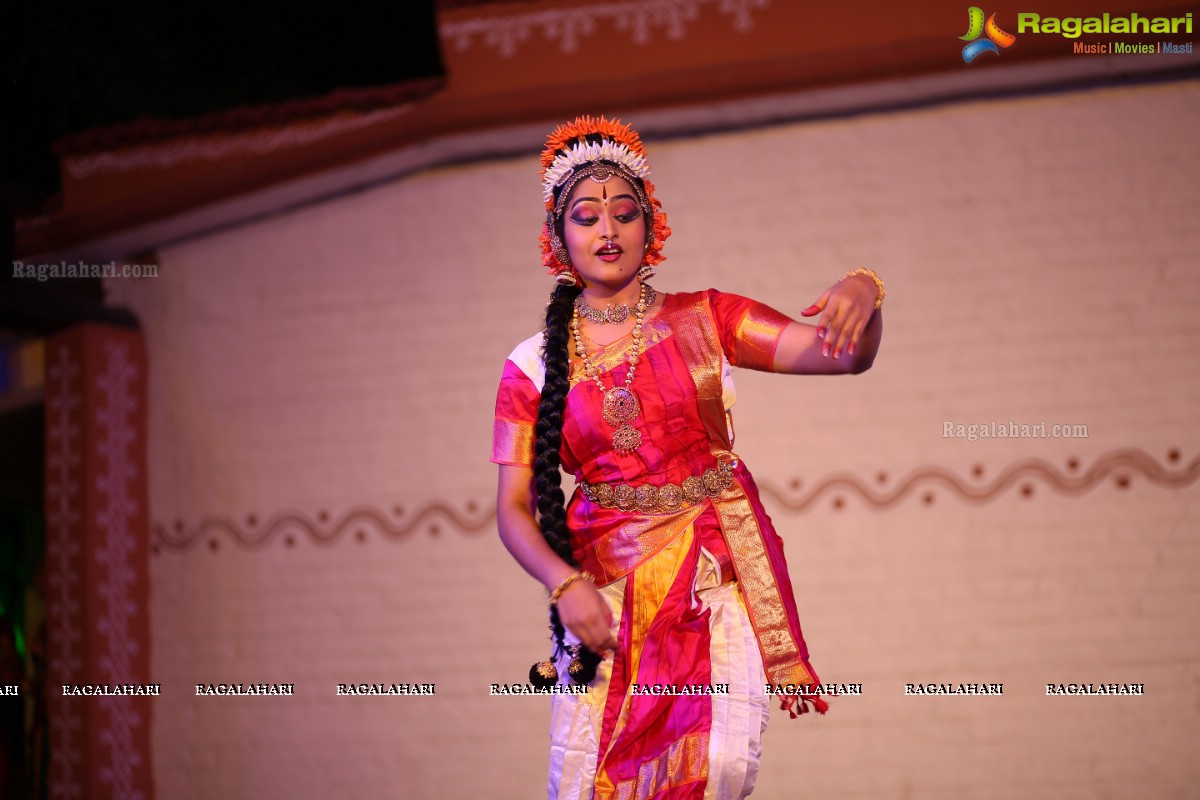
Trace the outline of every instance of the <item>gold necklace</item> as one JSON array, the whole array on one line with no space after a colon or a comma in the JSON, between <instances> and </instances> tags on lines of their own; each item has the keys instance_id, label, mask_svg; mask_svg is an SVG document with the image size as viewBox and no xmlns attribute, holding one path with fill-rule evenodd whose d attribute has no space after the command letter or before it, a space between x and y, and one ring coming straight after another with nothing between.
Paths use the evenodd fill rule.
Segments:
<instances>
[{"instance_id":1,"label":"gold necklace","mask_svg":"<svg viewBox=\"0 0 1200 800\"><path fill-rule=\"evenodd\" d=\"M640 405L631 387L640 355L642 339L642 326L646 310L654 298L654 290L643 282L640 299L632 311L636 319L632 333L633 343L629 356L629 369L623 386L606 387L599 376L599 369L587 354L579 327L579 307L575 307L571 323L577 353L583 362L586 375L597 383L603 394L603 419L615 429L612 439L614 450L624 453L630 453L636 450L642 442L640 431L628 424L640 414Z\"/></svg>"},{"instance_id":2,"label":"gold necklace","mask_svg":"<svg viewBox=\"0 0 1200 800\"><path fill-rule=\"evenodd\" d=\"M579 313L594 324L622 324L630 315L631 311L628 305L608 303L604 311L592 307L580 294L575 301L575 306ZM649 290L647 302L647 306L652 305L655 297L654 289Z\"/></svg>"}]
</instances>

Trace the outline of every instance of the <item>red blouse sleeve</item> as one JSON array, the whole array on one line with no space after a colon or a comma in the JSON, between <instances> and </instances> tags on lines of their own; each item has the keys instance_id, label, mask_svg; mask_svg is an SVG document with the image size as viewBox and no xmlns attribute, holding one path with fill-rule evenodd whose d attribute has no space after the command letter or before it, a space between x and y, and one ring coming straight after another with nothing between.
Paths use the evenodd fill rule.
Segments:
<instances>
[{"instance_id":1,"label":"red blouse sleeve","mask_svg":"<svg viewBox=\"0 0 1200 800\"><path fill-rule=\"evenodd\" d=\"M495 463L523 466L531 466L534 459L534 431L541 394L533 381L509 358L505 363L496 398L491 461Z\"/></svg>"},{"instance_id":2,"label":"red blouse sleeve","mask_svg":"<svg viewBox=\"0 0 1200 800\"><path fill-rule=\"evenodd\" d=\"M722 347L732 366L771 372L774 355L784 329L793 319L771 307L747 297L710 288L707 293Z\"/></svg>"}]
</instances>

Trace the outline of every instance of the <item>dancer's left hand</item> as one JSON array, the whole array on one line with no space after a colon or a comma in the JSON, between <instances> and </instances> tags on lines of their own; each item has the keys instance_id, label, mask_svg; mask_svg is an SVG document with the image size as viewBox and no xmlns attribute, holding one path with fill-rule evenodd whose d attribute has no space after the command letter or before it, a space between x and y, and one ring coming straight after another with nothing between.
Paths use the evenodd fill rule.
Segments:
<instances>
[{"instance_id":1,"label":"dancer's left hand","mask_svg":"<svg viewBox=\"0 0 1200 800\"><path fill-rule=\"evenodd\" d=\"M875 282L867 275L860 273L842 279L824 292L816 302L800 313L807 317L824 312L818 322L817 337L824 339L823 356L837 358L844 349L849 355L853 355L863 331L875 311L874 307L878 292Z\"/></svg>"}]
</instances>

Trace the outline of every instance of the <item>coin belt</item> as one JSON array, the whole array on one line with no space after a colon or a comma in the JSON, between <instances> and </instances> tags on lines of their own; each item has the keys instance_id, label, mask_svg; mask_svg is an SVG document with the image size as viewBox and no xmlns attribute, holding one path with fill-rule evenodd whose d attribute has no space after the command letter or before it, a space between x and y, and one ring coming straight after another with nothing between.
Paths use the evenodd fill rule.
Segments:
<instances>
[{"instance_id":1,"label":"coin belt","mask_svg":"<svg viewBox=\"0 0 1200 800\"><path fill-rule=\"evenodd\" d=\"M734 484L733 469L737 461L721 461L718 467L706 469L702 474L687 477L679 484L669 483L659 487L647 484L636 486L625 484L579 482L579 490L590 501L606 508L618 508L624 510L638 510L649 513L674 511L691 506L707 497L717 497Z\"/></svg>"}]
</instances>

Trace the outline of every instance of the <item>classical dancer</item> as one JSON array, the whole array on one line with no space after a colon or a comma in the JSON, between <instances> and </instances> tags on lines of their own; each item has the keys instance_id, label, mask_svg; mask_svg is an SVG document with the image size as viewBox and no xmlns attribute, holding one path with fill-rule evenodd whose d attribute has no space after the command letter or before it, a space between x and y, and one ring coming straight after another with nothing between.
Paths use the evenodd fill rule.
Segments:
<instances>
[{"instance_id":1,"label":"classical dancer","mask_svg":"<svg viewBox=\"0 0 1200 800\"><path fill-rule=\"evenodd\" d=\"M800 322L762 302L715 289L665 294L649 285L670 229L649 175L647 154L637 133L619 121L585 115L552 131L541 156L541 172L546 214L540 240L544 266L556 278L542 329L515 347L505 361L496 399L492 458L499 466L497 521L501 540L518 563L550 592L551 656L531 668L530 680L540 686L586 686L586 692L551 695L550 800L597 798L745 798L754 788L772 697L793 716L829 708L804 640L780 537L764 509L750 471L734 450L732 367L786 374L852 374L871 367L881 340L884 284L870 268L851 269L800 314L817 322ZM568 504L561 485L563 468L575 477L576 487Z\"/></svg>"}]
</instances>

